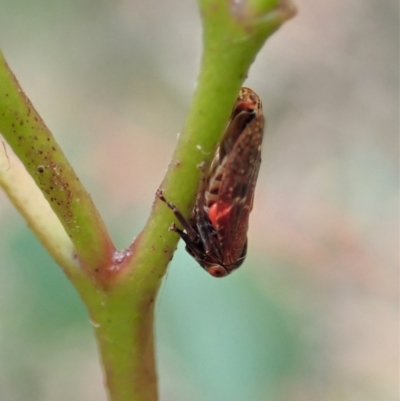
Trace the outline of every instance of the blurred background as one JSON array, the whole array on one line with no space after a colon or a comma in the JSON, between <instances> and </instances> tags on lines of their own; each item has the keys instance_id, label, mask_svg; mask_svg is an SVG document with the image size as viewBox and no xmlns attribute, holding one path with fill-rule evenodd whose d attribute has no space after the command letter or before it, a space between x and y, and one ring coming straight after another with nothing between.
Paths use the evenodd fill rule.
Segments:
<instances>
[{"instance_id":1,"label":"blurred background","mask_svg":"<svg viewBox=\"0 0 400 401\"><path fill-rule=\"evenodd\" d=\"M250 225L248 258L241 269L223 281L208 276L180 246L172 262L157 301L157 342L161 400L166 401L390 401L398 400L399 353L398 348L398 142L399 74L398 3L394 0L308 0L295 0L300 13L271 38L256 59L246 83L261 96L268 123L263 146L263 158ZM120 249L126 247L143 226L180 132L196 81L201 51L200 24L196 1L83 0L0 0L0 45L19 82L59 142L96 203ZM1 191L0 196L0 401L106 400L93 332L78 295Z\"/></svg>"}]
</instances>

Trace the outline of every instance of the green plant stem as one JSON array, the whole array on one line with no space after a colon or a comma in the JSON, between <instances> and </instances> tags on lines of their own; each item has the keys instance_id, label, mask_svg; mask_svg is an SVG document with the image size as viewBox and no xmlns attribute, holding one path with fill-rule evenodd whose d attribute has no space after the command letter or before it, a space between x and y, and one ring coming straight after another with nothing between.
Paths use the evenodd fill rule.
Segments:
<instances>
[{"instance_id":1,"label":"green plant stem","mask_svg":"<svg viewBox=\"0 0 400 401\"><path fill-rule=\"evenodd\" d=\"M112 256L114 249L104 224L97 211L89 195L79 180L65 156L49 130L24 93L0 51L0 132L29 173L57 216L74 245L76 254L83 265L87 270L98 271L107 264ZM43 238L43 242L46 247L46 238ZM13 185L18 186L18 181Z\"/></svg>"},{"instance_id":2,"label":"green plant stem","mask_svg":"<svg viewBox=\"0 0 400 401\"><path fill-rule=\"evenodd\" d=\"M74 248L72 243L57 217L54 213L38 188L23 166L10 150L4 147L4 151L0 146L0 186L4 188L14 206L20 211L27 223L33 230L40 241L47 244L49 252L58 263L63 266L67 274L70 276L81 273L77 261L73 259L74 252Z\"/></svg>"}]
</instances>

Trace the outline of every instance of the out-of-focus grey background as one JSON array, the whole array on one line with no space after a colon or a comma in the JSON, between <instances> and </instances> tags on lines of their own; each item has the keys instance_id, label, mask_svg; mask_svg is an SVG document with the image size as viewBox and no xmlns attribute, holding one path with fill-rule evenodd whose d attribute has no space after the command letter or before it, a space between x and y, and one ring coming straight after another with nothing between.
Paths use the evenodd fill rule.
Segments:
<instances>
[{"instance_id":1,"label":"out-of-focus grey background","mask_svg":"<svg viewBox=\"0 0 400 401\"><path fill-rule=\"evenodd\" d=\"M207 275L180 247L171 264L157 302L157 344L161 399L165 401L334 401L393 401L398 399L398 140L399 74L398 5L397 1L361 0L296 1L300 13L271 38L256 59L246 83L261 96L268 122L263 148L263 159L249 231L249 255L243 267L230 277L218 281ZM201 49L200 25L196 1L83 0L0 0L0 45L20 83L64 149L97 204L119 248L125 247L143 226L177 140L196 80ZM26 226L4 194L0 192L0 401L105 400L95 343L87 315L75 291Z\"/></svg>"}]
</instances>

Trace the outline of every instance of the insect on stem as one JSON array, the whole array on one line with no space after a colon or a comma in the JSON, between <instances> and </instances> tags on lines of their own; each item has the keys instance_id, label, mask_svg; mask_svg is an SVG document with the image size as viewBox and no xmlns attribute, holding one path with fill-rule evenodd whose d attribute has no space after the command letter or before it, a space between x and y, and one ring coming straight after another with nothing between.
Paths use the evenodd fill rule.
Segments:
<instances>
[{"instance_id":1,"label":"insect on stem","mask_svg":"<svg viewBox=\"0 0 400 401\"><path fill-rule=\"evenodd\" d=\"M176 232L184 240L188 253L210 274L215 277L225 277L240 266L246 257L247 249L247 235L249 220L249 216L253 206L254 193L261 160L261 146L263 137L264 121L261 101L253 90L242 87L234 106L224 134L208 171L202 170L204 174L190 218L186 219L177 207L164 197L162 190L157 191L156 196L170 208L179 222L182 226L182 230L173 225L170 230Z\"/></svg>"}]
</instances>

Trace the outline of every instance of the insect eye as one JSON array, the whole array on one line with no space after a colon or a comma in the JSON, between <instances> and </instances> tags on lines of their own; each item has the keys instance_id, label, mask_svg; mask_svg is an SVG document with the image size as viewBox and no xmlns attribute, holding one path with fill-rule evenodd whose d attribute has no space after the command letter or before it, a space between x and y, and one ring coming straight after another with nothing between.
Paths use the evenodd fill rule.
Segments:
<instances>
[{"instance_id":1,"label":"insect eye","mask_svg":"<svg viewBox=\"0 0 400 401\"><path fill-rule=\"evenodd\" d=\"M216 265L218 266L213 266L206 269L208 273L214 277L216 277L218 278L226 276L229 273L221 266Z\"/></svg>"}]
</instances>

